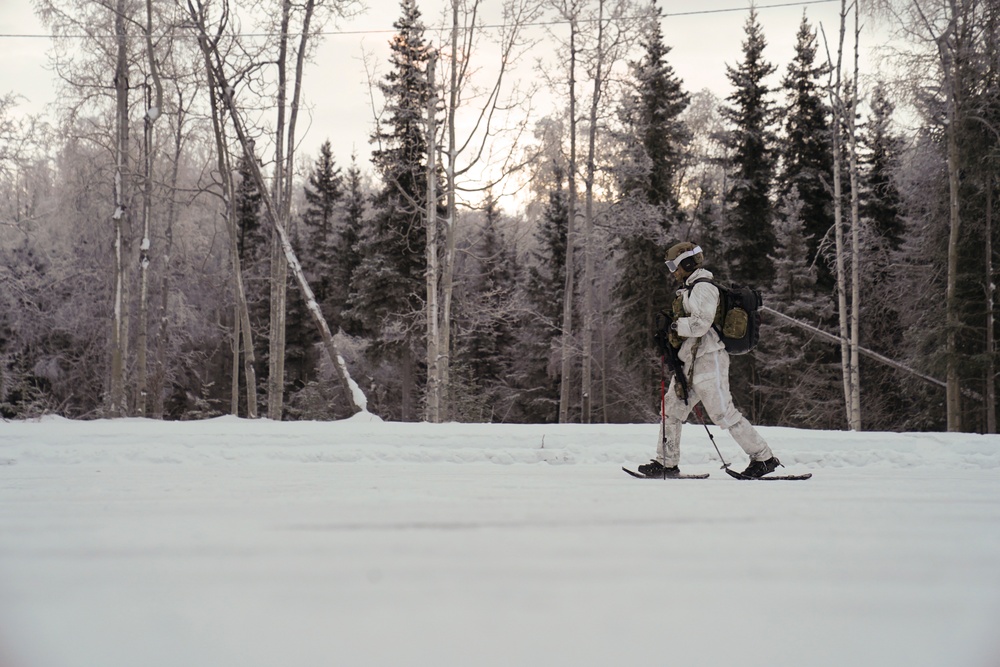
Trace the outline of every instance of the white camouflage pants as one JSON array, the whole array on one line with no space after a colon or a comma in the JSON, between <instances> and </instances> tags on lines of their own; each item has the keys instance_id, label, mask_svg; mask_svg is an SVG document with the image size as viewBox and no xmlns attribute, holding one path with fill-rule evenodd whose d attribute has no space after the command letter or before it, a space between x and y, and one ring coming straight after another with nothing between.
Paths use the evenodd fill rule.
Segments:
<instances>
[{"instance_id":1,"label":"white camouflage pants","mask_svg":"<svg viewBox=\"0 0 1000 667\"><path fill-rule=\"evenodd\" d=\"M729 355L723 350L705 354L695 359L693 376L690 375L688 403L678 397L675 388L676 378L672 380L664 398L664 417L661 421L660 435L657 451L657 460L666 467L677 466L679 462L681 429L682 425L695 405L700 402L714 423L729 432L751 460L768 460L772 455L770 448L758 432L733 405L729 385Z\"/></svg>"}]
</instances>

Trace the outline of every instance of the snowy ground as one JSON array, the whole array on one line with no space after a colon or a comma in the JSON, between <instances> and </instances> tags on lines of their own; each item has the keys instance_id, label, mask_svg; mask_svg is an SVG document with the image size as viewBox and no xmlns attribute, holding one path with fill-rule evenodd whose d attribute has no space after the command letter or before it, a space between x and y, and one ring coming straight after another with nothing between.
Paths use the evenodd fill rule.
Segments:
<instances>
[{"instance_id":1,"label":"snowy ground","mask_svg":"<svg viewBox=\"0 0 1000 667\"><path fill-rule=\"evenodd\" d=\"M1000 658L1000 437L950 434L855 434L763 429L789 472L814 472L809 482L739 482L721 473L703 428L686 425L682 464L687 471L713 473L706 481L650 481L627 478L618 467L649 459L657 426L513 426L393 424L356 419L337 423L278 423L225 418L197 423L161 423L142 420L0 423L0 667L200 667L628 665L815 667L998 667ZM741 469L745 461L730 437L714 429L722 451Z\"/></svg>"}]
</instances>

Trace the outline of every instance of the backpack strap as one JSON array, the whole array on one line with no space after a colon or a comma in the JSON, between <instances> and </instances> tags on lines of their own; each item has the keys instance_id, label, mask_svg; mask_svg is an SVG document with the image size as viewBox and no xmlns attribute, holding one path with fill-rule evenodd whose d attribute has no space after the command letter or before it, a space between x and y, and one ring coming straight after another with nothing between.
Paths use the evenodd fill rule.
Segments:
<instances>
[{"instance_id":1,"label":"backpack strap","mask_svg":"<svg viewBox=\"0 0 1000 667\"><path fill-rule=\"evenodd\" d=\"M707 283L711 284L717 288L721 287L714 279L701 277L697 279L690 284L686 286L689 293L689 295L694 286L700 283Z\"/></svg>"}]
</instances>

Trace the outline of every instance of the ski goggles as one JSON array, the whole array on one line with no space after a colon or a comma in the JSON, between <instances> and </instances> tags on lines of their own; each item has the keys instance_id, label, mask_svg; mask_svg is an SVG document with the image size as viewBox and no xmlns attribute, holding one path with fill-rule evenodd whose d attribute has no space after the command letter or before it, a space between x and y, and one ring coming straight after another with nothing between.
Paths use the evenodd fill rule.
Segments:
<instances>
[{"instance_id":1,"label":"ski goggles","mask_svg":"<svg viewBox=\"0 0 1000 667\"><path fill-rule=\"evenodd\" d=\"M671 273L676 272L684 260L702 252L701 246L695 246L694 248L680 254L679 256L672 260L666 260L665 264Z\"/></svg>"}]
</instances>

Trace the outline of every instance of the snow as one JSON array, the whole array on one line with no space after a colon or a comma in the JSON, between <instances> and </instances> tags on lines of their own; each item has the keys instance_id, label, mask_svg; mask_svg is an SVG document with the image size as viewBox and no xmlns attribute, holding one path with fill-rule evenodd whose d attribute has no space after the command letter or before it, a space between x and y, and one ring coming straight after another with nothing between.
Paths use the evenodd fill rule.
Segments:
<instances>
[{"instance_id":1,"label":"snow","mask_svg":"<svg viewBox=\"0 0 1000 667\"><path fill-rule=\"evenodd\" d=\"M653 450L657 425L532 426L392 424L365 413L334 423L284 423L226 418L177 424L136 419L78 422L52 417L30 422L0 422L0 667L382 666L663 665L804 667L997 667L1000 657L1000 436L819 432L772 428L761 430L790 472L814 472L808 482L739 482L723 474L702 426L685 425L682 465L687 472L712 472L705 481L634 480L618 469L646 461ZM746 462L729 436L713 428L721 449L739 470Z\"/></svg>"}]
</instances>

